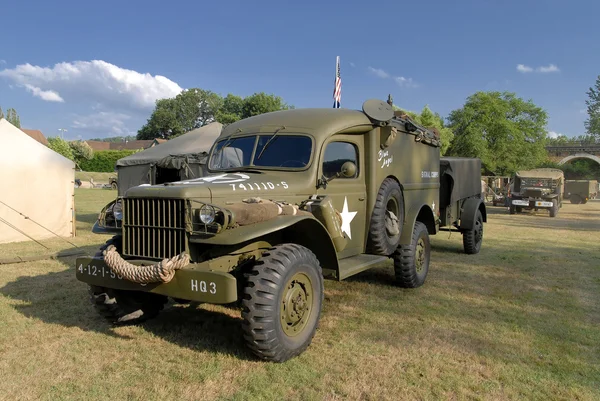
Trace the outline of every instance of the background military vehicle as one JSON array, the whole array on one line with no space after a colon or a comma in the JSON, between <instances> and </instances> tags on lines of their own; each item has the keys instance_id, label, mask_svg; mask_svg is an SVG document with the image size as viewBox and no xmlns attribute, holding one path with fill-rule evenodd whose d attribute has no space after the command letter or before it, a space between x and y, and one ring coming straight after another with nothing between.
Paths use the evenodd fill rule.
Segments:
<instances>
[{"instance_id":1,"label":"background military vehicle","mask_svg":"<svg viewBox=\"0 0 600 401\"><path fill-rule=\"evenodd\" d=\"M517 171L514 178L514 190L511 194L509 213L514 214L520 212L524 209L529 210L548 209L550 217L555 217L562 206L564 187L564 174L562 170L549 168L541 168L537 169Z\"/></svg>"},{"instance_id":2,"label":"background military vehicle","mask_svg":"<svg viewBox=\"0 0 600 401\"><path fill-rule=\"evenodd\" d=\"M597 198L598 192L598 180L565 180L564 199L569 199L572 204L585 204L588 200Z\"/></svg>"},{"instance_id":3,"label":"background military vehicle","mask_svg":"<svg viewBox=\"0 0 600 401\"><path fill-rule=\"evenodd\" d=\"M242 120L225 127L209 152L206 176L182 181L129 188L122 198L121 209L112 215L120 224L103 227L117 234L93 257L77 258L76 278L89 284L91 299L98 312L114 323L138 322L157 315L167 301L224 304L241 303L245 343L256 355L267 360L281 362L301 353L310 345L319 321L323 299L323 278L342 280L392 258L397 285L411 289L424 284L430 264L430 236L438 232L442 223L446 229L462 232L466 253L477 253L480 249L486 212L481 196L479 159L441 158L438 133L422 128L381 100L367 100L362 110L334 109L297 109L267 113ZM440 191L440 165L442 172L443 195Z\"/></svg>"}]
</instances>

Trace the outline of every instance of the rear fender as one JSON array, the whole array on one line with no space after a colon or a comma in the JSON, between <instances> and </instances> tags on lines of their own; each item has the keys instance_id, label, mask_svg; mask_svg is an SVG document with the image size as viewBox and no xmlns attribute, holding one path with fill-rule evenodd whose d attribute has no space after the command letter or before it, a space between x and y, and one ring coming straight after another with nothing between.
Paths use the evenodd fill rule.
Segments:
<instances>
[{"instance_id":1,"label":"rear fender","mask_svg":"<svg viewBox=\"0 0 600 401\"><path fill-rule=\"evenodd\" d=\"M472 230L474 226L477 211L481 211L483 222L487 222L487 211L485 205L483 201L480 197L473 197L468 199L463 203L462 208L460 223L460 230Z\"/></svg>"},{"instance_id":2,"label":"rear fender","mask_svg":"<svg viewBox=\"0 0 600 401\"><path fill-rule=\"evenodd\" d=\"M227 230L209 238L191 237L189 242L212 246L243 246L249 243L260 241L264 241L272 245L283 243L295 243L306 247L314 253L319 261L325 276L339 277L339 267L336 250L332 240L324 225L314 217L304 215L300 216L282 215L270 220L254 224Z\"/></svg>"},{"instance_id":3,"label":"rear fender","mask_svg":"<svg viewBox=\"0 0 600 401\"><path fill-rule=\"evenodd\" d=\"M417 208L412 209L411 211L406 213L406 220L405 220L400 239L400 244L405 245L409 245L412 240L412 235L416 221L423 223L427 227L429 235L435 235L437 231L436 221L434 213L430 206L424 203ZM411 216L416 216L413 218L408 218Z\"/></svg>"}]
</instances>

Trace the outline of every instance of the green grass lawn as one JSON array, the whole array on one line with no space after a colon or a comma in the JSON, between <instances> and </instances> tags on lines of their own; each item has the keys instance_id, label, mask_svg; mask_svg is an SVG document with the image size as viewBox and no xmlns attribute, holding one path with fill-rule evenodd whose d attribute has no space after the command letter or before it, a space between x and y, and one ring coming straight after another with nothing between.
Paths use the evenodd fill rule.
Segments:
<instances>
[{"instance_id":1,"label":"green grass lawn","mask_svg":"<svg viewBox=\"0 0 600 401\"><path fill-rule=\"evenodd\" d=\"M429 276L423 288L405 290L392 286L392 264L383 265L342 282L326 281L324 308L315 340L304 354L282 365L257 361L243 346L239 309L216 306L190 306L170 305L155 319L139 326L112 328L97 315L89 304L85 285L75 280L74 257L0 266L0 399L86 399L263 400L422 399L599 400L600 392L600 200L581 205L566 203L556 218L549 218L546 213L509 215L505 208L491 206L482 249L479 255L464 255L460 234L443 232L432 238L433 249ZM92 253L109 237L89 233L98 211L115 196L114 191L76 189L79 237L69 240ZM0 257L17 253L41 254L47 251L32 243L0 245ZM44 241L59 249L73 248L61 240Z\"/></svg>"}]
</instances>

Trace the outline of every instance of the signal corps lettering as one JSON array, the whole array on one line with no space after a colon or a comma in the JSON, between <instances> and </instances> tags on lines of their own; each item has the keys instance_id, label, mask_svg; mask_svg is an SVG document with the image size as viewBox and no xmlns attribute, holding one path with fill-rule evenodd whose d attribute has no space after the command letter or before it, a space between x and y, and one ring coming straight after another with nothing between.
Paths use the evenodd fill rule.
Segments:
<instances>
[{"instance_id":1,"label":"signal corps lettering","mask_svg":"<svg viewBox=\"0 0 600 401\"><path fill-rule=\"evenodd\" d=\"M191 290L196 292L200 292L204 293L209 292L212 294L216 294L216 283L212 282L208 282L201 280L192 279L191 282Z\"/></svg>"},{"instance_id":2,"label":"signal corps lettering","mask_svg":"<svg viewBox=\"0 0 600 401\"><path fill-rule=\"evenodd\" d=\"M257 191L266 190L273 190L280 187L286 189L290 186L284 181L278 183L268 182L250 182L235 184L230 184L233 191L240 190L248 191L249 190Z\"/></svg>"},{"instance_id":3,"label":"signal corps lettering","mask_svg":"<svg viewBox=\"0 0 600 401\"><path fill-rule=\"evenodd\" d=\"M422 171L421 173L421 177L424 178L437 178L438 176L438 172L436 171Z\"/></svg>"}]
</instances>

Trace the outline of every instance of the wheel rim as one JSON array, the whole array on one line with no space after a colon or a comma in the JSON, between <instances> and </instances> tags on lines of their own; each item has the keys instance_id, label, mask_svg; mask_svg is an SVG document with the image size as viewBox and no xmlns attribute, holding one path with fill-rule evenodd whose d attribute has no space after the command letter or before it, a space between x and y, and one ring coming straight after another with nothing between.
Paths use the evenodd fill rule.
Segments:
<instances>
[{"instance_id":1,"label":"wheel rim","mask_svg":"<svg viewBox=\"0 0 600 401\"><path fill-rule=\"evenodd\" d=\"M416 269L418 273L422 272L425 266L426 260L425 244L425 240L423 238L419 238L416 245L415 254L415 261Z\"/></svg>"},{"instance_id":2,"label":"wheel rim","mask_svg":"<svg viewBox=\"0 0 600 401\"><path fill-rule=\"evenodd\" d=\"M400 218L398 209L398 203L397 203L395 198L391 197L388 201L386 205L386 209L396 215L396 217Z\"/></svg>"},{"instance_id":3,"label":"wheel rim","mask_svg":"<svg viewBox=\"0 0 600 401\"><path fill-rule=\"evenodd\" d=\"M285 287L281 298L281 323L284 333L292 337L298 335L306 326L312 311L312 302L313 294L312 283L306 274L302 273L296 273L288 282Z\"/></svg>"}]
</instances>

